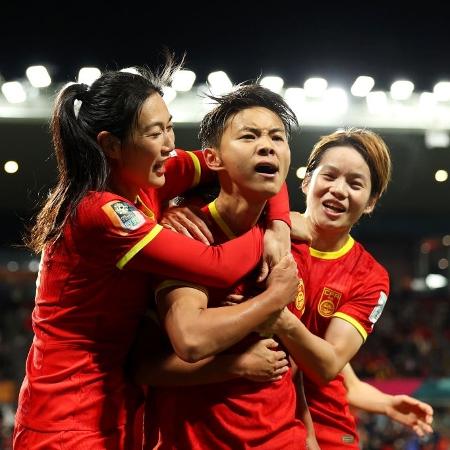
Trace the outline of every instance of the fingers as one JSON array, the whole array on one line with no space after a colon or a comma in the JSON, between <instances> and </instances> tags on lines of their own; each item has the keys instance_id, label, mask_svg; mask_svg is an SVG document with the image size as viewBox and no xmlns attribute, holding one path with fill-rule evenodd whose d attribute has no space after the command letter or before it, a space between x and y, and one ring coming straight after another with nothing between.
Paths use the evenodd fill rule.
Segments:
<instances>
[{"instance_id":1,"label":"fingers","mask_svg":"<svg viewBox=\"0 0 450 450\"><path fill-rule=\"evenodd\" d=\"M269 265L267 261L265 259L262 263L260 272L257 278L257 283L259 283L265 280L267 277L269 273Z\"/></svg>"}]
</instances>

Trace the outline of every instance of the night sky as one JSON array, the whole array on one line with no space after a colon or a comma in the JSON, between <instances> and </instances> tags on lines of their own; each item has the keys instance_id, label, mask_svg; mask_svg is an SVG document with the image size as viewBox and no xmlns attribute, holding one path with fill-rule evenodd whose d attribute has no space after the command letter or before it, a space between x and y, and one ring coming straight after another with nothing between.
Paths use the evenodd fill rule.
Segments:
<instances>
[{"instance_id":1,"label":"night sky","mask_svg":"<svg viewBox=\"0 0 450 450\"><path fill-rule=\"evenodd\" d=\"M80 66L94 65L103 70L145 64L154 67L163 48L167 47L179 56L186 52L186 67L196 71L199 83L205 81L207 74L214 70L225 70L235 83L251 79L260 75L275 74L282 76L288 85L301 85L308 76L324 76L335 85L350 86L357 75L372 75L376 81L375 89L387 89L395 79L406 78L414 82L418 91L430 90L437 81L450 78L450 38L449 5L439 6L427 1L420 9L407 2L403 11L399 2L314 2L290 1L266 2L211 2L192 2L176 8L172 3L150 2L139 4L128 1L111 8L111 2L68 2L64 6L61 1L53 6L12 2L6 2L2 7L0 73L6 81L22 77L27 67L34 64L47 64L55 80L67 81L74 80Z\"/></svg>"}]
</instances>

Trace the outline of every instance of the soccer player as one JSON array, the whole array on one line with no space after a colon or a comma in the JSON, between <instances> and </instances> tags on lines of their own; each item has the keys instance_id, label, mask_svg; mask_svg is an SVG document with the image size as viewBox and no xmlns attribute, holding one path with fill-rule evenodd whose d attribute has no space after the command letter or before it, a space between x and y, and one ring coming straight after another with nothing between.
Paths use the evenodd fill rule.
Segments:
<instances>
[{"instance_id":1,"label":"soccer player","mask_svg":"<svg viewBox=\"0 0 450 450\"><path fill-rule=\"evenodd\" d=\"M146 448L153 448L152 437L159 435L155 448L213 449L248 448L275 449L300 448L304 437L302 424L295 418L296 397L291 375L282 358L280 366L274 367L278 380L268 383L256 383L242 376L226 381L230 373L212 373L203 363L195 386L194 374L189 375L188 382L168 369L177 363L187 372L186 363L170 357L163 370L155 368L161 379L152 384L162 385L167 378L179 386L170 386L170 382L154 391L149 400L148 415L146 419ZM250 85L241 87L229 94L215 99L219 104L202 120L200 135L208 166L218 173L221 189L217 198L202 209L209 218L215 242L225 242L242 234L258 222L267 200L279 191L287 174L290 158L288 139L290 124L296 122L295 117L280 96L260 86ZM261 316L249 309L243 314L242 307L262 302L265 294L254 290L254 278L229 290L212 290L174 280L166 280L156 290L157 307L164 327L177 355L197 367L201 360L223 352L216 360L241 352L264 338L252 332L261 321ZM253 298L235 306L223 306L223 300L229 292L250 292ZM294 283L280 291L280 305L293 302L298 294L298 283L294 273ZM141 372L140 381L148 381ZM268 280L277 274L273 270ZM144 362L148 370L150 364Z\"/></svg>"},{"instance_id":2,"label":"soccer player","mask_svg":"<svg viewBox=\"0 0 450 450\"><path fill-rule=\"evenodd\" d=\"M42 254L33 315L34 339L26 362L26 375L20 392L14 436L14 448L18 450L99 448L126 449L133 447L128 429L142 393L125 378L123 365L151 294L151 274L170 276L175 274L189 281L217 287L228 286L251 271L259 261L262 250L262 231L256 226L237 240L217 247L208 246L162 228L157 222L161 208L167 200L177 195L199 180L209 178L201 169L207 169L202 154L177 151L173 157L174 135L171 116L162 98L162 88L175 68L170 61L159 76L149 73L135 74L117 71L105 73L89 87L78 83L65 86L58 95L52 118L52 134L58 169L58 181L39 214L30 238L29 247ZM279 300L269 293L265 301L254 307L266 312L279 310ZM280 278L271 280L272 292L283 278L284 265L276 270Z\"/></svg>"},{"instance_id":3,"label":"soccer player","mask_svg":"<svg viewBox=\"0 0 450 450\"><path fill-rule=\"evenodd\" d=\"M350 129L335 132L320 139L315 145L310 155L302 188L306 196L306 210L304 218L312 236L311 246L293 242L292 254L303 263L307 253L311 258L305 283L306 289L304 311L301 318L294 309L286 309L263 330L277 335L304 374L304 388L318 443L322 450L341 448L358 448L358 440L355 423L349 409L343 377L340 372L360 348L382 313L389 291L389 281L387 272L364 248L351 237L350 230L363 214L371 214L377 201L385 190L390 179L391 163L388 148L380 136L368 130L360 129Z\"/></svg>"}]
</instances>

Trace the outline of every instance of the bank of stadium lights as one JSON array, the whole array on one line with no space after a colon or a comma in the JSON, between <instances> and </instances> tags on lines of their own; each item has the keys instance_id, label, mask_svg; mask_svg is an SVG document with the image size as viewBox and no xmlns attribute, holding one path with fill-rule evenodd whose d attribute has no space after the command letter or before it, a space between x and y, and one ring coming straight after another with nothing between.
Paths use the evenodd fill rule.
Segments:
<instances>
[{"instance_id":1,"label":"bank of stadium lights","mask_svg":"<svg viewBox=\"0 0 450 450\"><path fill-rule=\"evenodd\" d=\"M42 65L37 65L35 66L31 66L26 69L26 75L30 83L33 87L40 88L48 87L51 83L51 78L46 68Z\"/></svg>"},{"instance_id":2,"label":"bank of stadium lights","mask_svg":"<svg viewBox=\"0 0 450 450\"><path fill-rule=\"evenodd\" d=\"M276 93L280 94L282 91L284 85L284 81L281 77L277 76L266 76L261 79L260 84L262 86Z\"/></svg>"},{"instance_id":3,"label":"bank of stadium lights","mask_svg":"<svg viewBox=\"0 0 450 450\"><path fill-rule=\"evenodd\" d=\"M192 71L188 70L180 70L175 72L172 79L172 88L180 92L186 92L191 90L196 78L196 74Z\"/></svg>"},{"instance_id":4,"label":"bank of stadium lights","mask_svg":"<svg viewBox=\"0 0 450 450\"><path fill-rule=\"evenodd\" d=\"M289 106L291 107L296 114L299 114L302 110L305 104L305 93L303 88L297 87L290 87L285 90L284 94L284 98Z\"/></svg>"},{"instance_id":5,"label":"bank of stadium lights","mask_svg":"<svg viewBox=\"0 0 450 450\"><path fill-rule=\"evenodd\" d=\"M303 166L297 169L296 174L297 178L302 179L303 181L304 177L305 179L306 173L307 168Z\"/></svg>"},{"instance_id":6,"label":"bank of stadium lights","mask_svg":"<svg viewBox=\"0 0 450 450\"><path fill-rule=\"evenodd\" d=\"M360 97L366 97L370 91L371 91L375 84L375 80L372 77L368 76L358 76L354 83L352 84L351 89L351 93L353 96Z\"/></svg>"},{"instance_id":7,"label":"bank of stadium lights","mask_svg":"<svg viewBox=\"0 0 450 450\"><path fill-rule=\"evenodd\" d=\"M3 94L9 103L15 104L24 102L27 98L26 92L22 84L18 81L10 81L12 82L7 82L2 85L1 89Z\"/></svg>"},{"instance_id":8,"label":"bank of stadium lights","mask_svg":"<svg viewBox=\"0 0 450 450\"><path fill-rule=\"evenodd\" d=\"M90 86L97 79L101 76L101 72L98 68L94 67L85 67L81 68L78 74L77 82L79 83L83 83Z\"/></svg>"},{"instance_id":9,"label":"bank of stadium lights","mask_svg":"<svg viewBox=\"0 0 450 450\"><path fill-rule=\"evenodd\" d=\"M442 130L427 130L425 133L425 144L427 148L447 148L450 144L450 136L446 131Z\"/></svg>"},{"instance_id":10,"label":"bank of stadium lights","mask_svg":"<svg viewBox=\"0 0 450 450\"><path fill-rule=\"evenodd\" d=\"M390 94L392 99L401 101L406 100L410 98L414 90L414 85L411 81L405 80L399 80L391 84L390 90Z\"/></svg>"},{"instance_id":11,"label":"bank of stadium lights","mask_svg":"<svg viewBox=\"0 0 450 450\"><path fill-rule=\"evenodd\" d=\"M323 98L322 107L324 112L330 114L343 114L347 112L348 106L348 97L346 92L343 88L333 87L325 90L323 94Z\"/></svg>"},{"instance_id":12,"label":"bank of stadium lights","mask_svg":"<svg viewBox=\"0 0 450 450\"><path fill-rule=\"evenodd\" d=\"M209 74L207 78L209 85L210 92L214 95L222 95L230 92L233 88L232 83L227 74L223 71L216 71Z\"/></svg>"},{"instance_id":13,"label":"bank of stadium lights","mask_svg":"<svg viewBox=\"0 0 450 450\"><path fill-rule=\"evenodd\" d=\"M435 274L431 273L426 276L425 281L426 286L431 290L443 288L447 286L448 282L447 278L440 274Z\"/></svg>"}]
</instances>

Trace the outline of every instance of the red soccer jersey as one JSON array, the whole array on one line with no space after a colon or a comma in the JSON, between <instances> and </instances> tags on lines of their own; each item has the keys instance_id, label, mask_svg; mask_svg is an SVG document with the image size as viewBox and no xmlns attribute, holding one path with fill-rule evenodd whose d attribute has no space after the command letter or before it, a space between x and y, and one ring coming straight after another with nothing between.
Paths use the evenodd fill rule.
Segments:
<instances>
[{"instance_id":1,"label":"red soccer jersey","mask_svg":"<svg viewBox=\"0 0 450 450\"><path fill-rule=\"evenodd\" d=\"M155 389L153 397L149 399L148 414L149 420L145 421L146 449L154 448L151 444L154 436L159 434L159 441L155 448L163 449L243 449L254 448L270 450L299 449L305 448L305 435L302 423L295 418L296 396L290 369L280 381L268 383L258 383L242 378L213 384ZM216 242L225 242L236 237L219 214L213 201L202 210L210 218L213 225L211 230ZM248 282L226 290L208 290L209 294L208 307L220 306L222 301L229 292L249 292ZM248 337L231 348L226 352L239 352L262 337L252 332ZM166 280L161 286L176 285L184 285L177 281Z\"/></svg>"},{"instance_id":2,"label":"red soccer jersey","mask_svg":"<svg viewBox=\"0 0 450 450\"><path fill-rule=\"evenodd\" d=\"M26 363L26 375L21 389L16 420L22 426L38 431L51 432L69 430L111 430L126 423L134 412L140 399L140 392L125 380L123 369L126 356L140 320L151 297L149 273L171 276L175 273L180 277L193 282L222 286L235 282L255 266L261 256L262 230L254 229L244 237L240 245L237 240L223 246L207 247L195 241L164 229L156 223L162 203L191 185L194 179L199 180L203 157L181 152L167 162L167 180L172 185L159 191L141 191L135 205L120 196L107 192L91 192L79 203L75 218L69 220L64 227L63 237L43 251L37 285L35 307L32 316L35 335Z\"/></svg>"},{"instance_id":3,"label":"red soccer jersey","mask_svg":"<svg viewBox=\"0 0 450 450\"><path fill-rule=\"evenodd\" d=\"M301 319L310 331L319 337L323 337L332 318L337 317L346 321L355 327L364 341L381 314L389 292L389 279L386 270L358 243L350 237L342 249L335 252L320 252L311 248L304 244L292 244L292 251L295 259L304 263L306 254L310 253L309 277L306 281L306 304L304 313ZM358 448L358 439L354 419L349 410L343 378L340 374L332 381L325 386L318 386L304 374L304 388L312 418L315 424L318 441L322 450L342 448Z\"/></svg>"}]
</instances>

